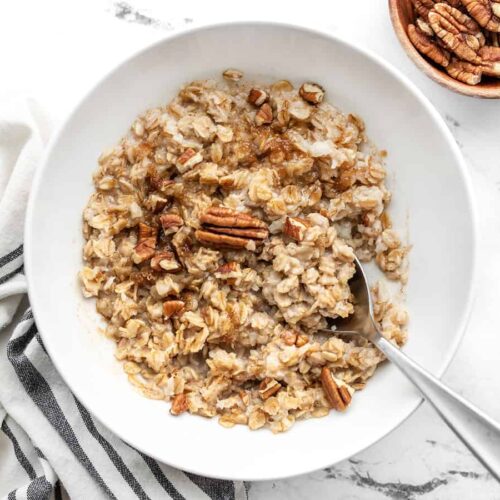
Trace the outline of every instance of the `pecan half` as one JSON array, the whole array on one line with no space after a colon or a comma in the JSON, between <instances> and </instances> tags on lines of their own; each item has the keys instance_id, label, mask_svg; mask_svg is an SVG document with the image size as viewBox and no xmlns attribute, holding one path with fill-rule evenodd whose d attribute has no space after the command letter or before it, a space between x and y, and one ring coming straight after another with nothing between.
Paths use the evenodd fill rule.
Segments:
<instances>
[{"instance_id":1,"label":"pecan half","mask_svg":"<svg viewBox=\"0 0 500 500\"><path fill-rule=\"evenodd\" d=\"M425 19L427 19L430 11L434 6L435 2L432 0L412 0L413 5L418 15Z\"/></svg>"},{"instance_id":2,"label":"pecan half","mask_svg":"<svg viewBox=\"0 0 500 500\"><path fill-rule=\"evenodd\" d=\"M286 217L285 223L283 229L283 233L293 239L297 241L302 241L304 236L305 232L310 225L309 221L307 219L296 217Z\"/></svg>"},{"instance_id":3,"label":"pecan half","mask_svg":"<svg viewBox=\"0 0 500 500\"><path fill-rule=\"evenodd\" d=\"M248 98L247 97L248 102L256 106L260 106L266 102L268 98L268 97L267 93L263 90L258 88L252 88L249 93Z\"/></svg>"},{"instance_id":4,"label":"pecan half","mask_svg":"<svg viewBox=\"0 0 500 500\"><path fill-rule=\"evenodd\" d=\"M151 268L156 271L176 272L180 270L181 266L175 257L174 252L157 252L151 259L150 264Z\"/></svg>"},{"instance_id":5,"label":"pecan half","mask_svg":"<svg viewBox=\"0 0 500 500\"><path fill-rule=\"evenodd\" d=\"M448 4L458 9L462 8L462 4L461 0L412 0L415 10L420 16L426 19L430 11L434 6L435 4L439 3L443 3Z\"/></svg>"},{"instance_id":6,"label":"pecan half","mask_svg":"<svg viewBox=\"0 0 500 500\"><path fill-rule=\"evenodd\" d=\"M271 378L266 378L262 380L259 386L259 393L262 399L265 400L269 398L275 394L280 390L282 386L275 380Z\"/></svg>"},{"instance_id":7,"label":"pecan half","mask_svg":"<svg viewBox=\"0 0 500 500\"><path fill-rule=\"evenodd\" d=\"M266 103L264 103L259 109L256 114L255 117L255 125L260 126L264 124L270 124L273 120L273 111L270 105Z\"/></svg>"},{"instance_id":8,"label":"pecan half","mask_svg":"<svg viewBox=\"0 0 500 500\"><path fill-rule=\"evenodd\" d=\"M428 18L431 28L442 41L446 47L460 58L473 63L480 64L480 58L477 53L480 48L485 44L485 38L479 26L472 18L455 8L443 3L437 3L429 13Z\"/></svg>"},{"instance_id":9,"label":"pecan half","mask_svg":"<svg viewBox=\"0 0 500 500\"><path fill-rule=\"evenodd\" d=\"M165 301L163 304L163 311L164 315L167 319L173 316L179 315L180 312L184 309L185 305L184 301L178 300L168 300L170 301Z\"/></svg>"},{"instance_id":10,"label":"pecan half","mask_svg":"<svg viewBox=\"0 0 500 500\"><path fill-rule=\"evenodd\" d=\"M415 26L421 31L425 34L430 37L434 37L434 33L428 22L421 17L418 17L415 21Z\"/></svg>"},{"instance_id":11,"label":"pecan half","mask_svg":"<svg viewBox=\"0 0 500 500\"><path fill-rule=\"evenodd\" d=\"M186 394L179 394L175 396L174 396L172 400L172 403L170 411L172 415L176 415L176 416L188 410L188 400Z\"/></svg>"},{"instance_id":12,"label":"pecan half","mask_svg":"<svg viewBox=\"0 0 500 500\"><path fill-rule=\"evenodd\" d=\"M465 7L470 15L484 28L493 32L500 32L500 1L492 0L460 0Z\"/></svg>"},{"instance_id":13,"label":"pecan half","mask_svg":"<svg viewBox=\"0 0 500 500\"><path fill-rule=\"evenodd\" d=\"M248 214L234 211L230 209L222 207L211 207L199 218L203 228L195 232L195 236L200 243L211 246L222 248L244 249L253 250L268 236L269 232L266 224L262 221Z\"/></svg>"},{"instance_id":14,"label":"pecan half","mask_svg":"<svg viewBox=\"0 0 500 500\"><path fill-rule=\"evenodd\" d=\"M244 228L262 228L267 229L266 223L249 214L235 211L231 209L223 207L210 207L200 218L200 223L221 227Z\"/></svg>"},{"instance_id":15,"label":"pecan half","mask_svg":"<svg viewBox=\"0 0 500 500\"><path fill-rule=\"evenodd\" d=\"M351 402L354 391L353 389L343 382L333 377L330 369L326 367L323 367L321 373L321 381L327 400L332 408L338 411L343 411L348 407Z\"/></svg>"},{"instance_id":16,"label":"pecan half","mask_svg":"<svg viewBox=\"0 0 500 500\"><path fill-rule=\"evenodd\" d=\"M299 95L306 101L312 104L318 104L322 102L325 94L324 90L319 84L311 82L306 82L300 87L299 91Z\"/></svg>"},{"instance_id":17,"label":"pecan half","mask_svg":"<svg viewBox=\"0 0 500 500\"><path fill-rule=\"evenodd\" d=\"M195 232L195 236L200 243L204 245L218 247L218 248L239 249L251 249L251 245L248 244L251 240L243 238L235 237L229 235L221 234L215 234L208 231L198 230Z\"/></svg>"},{"instance_id":18,"label":"pecan half","mask_svg":"<svg viewBox=\"0 0 500 500\"><path fill-rule=\"evenodd\" d=\"M478 53L481 59L481 67L482 73L491 76L500 77L500 48L493 46L485 46L478 50Z\"/></svg>"},{"instance_id":19,"label":"pecan half","mask_svg":"<svg viewBox=\"0 0 500 500\"><path fill-rule=\"evenodd\" d=\"M219 234L229 234L233 236L238 236L246 238L261 239L265 239L268 235L268 230L263 228L253 228L249 229L235 228L231 228L230 232L228 232L228 228L211 227L209 231Z\"/></svg>"},{"instance_id":20,"label":"pecan half","mask_svg":"<svg viewBox=\"0 0 500 500\"><path fill-rule=\"evenodd\" d=\"M454 58L446 68L449 75L453 78L464 83L471 85L476 85L481 81L482 73L481 67L468 62L459 60Z\"/></svg>"},{"instance_id":21,"label":"pecan half","mask_svg":"<svg viewBox=\"0 0 500 500\"><path fill-rule=\"evenodd\" d=\"M436 63L444 67L448 66L450 59L450 53L446 50L440 47L436 41L421 29L412 24L408 25L408 37L417 50L422 54L428 57Z\"/></svg>"}]
</instances>

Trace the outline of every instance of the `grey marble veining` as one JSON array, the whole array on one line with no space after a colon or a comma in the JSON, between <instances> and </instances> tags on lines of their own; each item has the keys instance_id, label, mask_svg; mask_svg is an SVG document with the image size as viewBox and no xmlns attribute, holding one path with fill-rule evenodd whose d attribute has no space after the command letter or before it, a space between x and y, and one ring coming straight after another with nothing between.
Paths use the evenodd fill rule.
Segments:
<instances>
[{"instance_id":1,"label":"grey marble veining","mask_svg":"<svg viewBox=\"0 0 500 500\"><path fill-rule=\"evenodd\" d=\"M158 29L168 31L172 31L176 29L174 24L171 23L167 20L161 19L158 17L152 17L152 15L124 1L119 1L117 2L113 2L111 6L108 10L118 19L129 23L133 23ZM193 19L189 17L184 17L182 20L186 25L192 23Z\"/></svg>"},{"instance_id":2,"label":"grey marble veining","mask_svg":"<svg viewBox=\"0 0 500 500\"><path fill-rule=\"evenodd\" d=\"M158 20L143 13L124 1L121 1L113 3L113 15L120 20L131 23L135 23L146 26L163 29L169 31L173 30L174 28L170 23Z\"/></svg>"}]
</instances>

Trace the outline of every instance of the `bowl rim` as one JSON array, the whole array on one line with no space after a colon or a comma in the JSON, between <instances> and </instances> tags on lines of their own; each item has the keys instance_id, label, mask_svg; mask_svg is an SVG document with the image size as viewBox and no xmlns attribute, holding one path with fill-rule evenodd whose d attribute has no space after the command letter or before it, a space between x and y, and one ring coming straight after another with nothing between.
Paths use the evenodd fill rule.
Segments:
<instances>
[{"instance_id":1,"label":"bowl rim","mask_svg":"<svg viewBox=\"0 0 500 500\"><path fill-rule=\"evenodd\" d=\"M407 26L403 25L398 14L398 10L401 4L401 0L388 0L389 12L393 29L400 44L408 58L428 77L441 86L447 89L464 96L482 99L500 99L500 79L498 82L498 87L485 87L484 84L470 85L455 79L448 75L444 70L437 67L432 64L414 47L409 38L407 32Z\"/></svg>"},{"instance_id":2,"label":"bowl rim","mask_svg":"<svg viewBox=\"0 0 500 500\"><path fill-rule=\"evenodd\" d=\"M341 37L320 29L315 29L291 23L264 21L257 20L214 23L208 23L165 36L133 52L123 58L97 79L77 101L50 139L42 160L34 175L26 211L24 233L24 264L28 287L28 296L34 318L48 354L62 379L72 392L100 423L122 440L141 452L160 462L190 473L206 476L206 472L177 464L173 461L168 462L144 449L141 444L114 430L112 423L102 415L98 408L90 408L87 400L73 388L65 373L61 371L50 340L49 326L39 322L37 314L38 300L32 284L34 271L31 257L37 246L32 237L32 226L36 207L35 202L45 170L63 132L67 125L92 93L117 70L125 66L132 60L157 47L173 40L204 31L219 30L236 26L245 27L270 27L283 28L325 38L343 46L367 58L384 69L413 95L426 110L444 135L458 168L457 172L464 185L468 211L471 217L471 270L465 306L461 314L461 320L453 339L438 369L432 373L440 379L447 369L459 346L470 318L477 278L478 242L477 210L474 201L472 181L464 159L452 134L438 111L409 78L404 75L395 67L380 56ZM217 479L251 481L283 479L309 473L334 464L326 463L321 466L305 467L299 472L294 471L278 475L261 475L257 477L245 475L243 470L239 477L220 474L208 476ZM374 437L355 453L360 453L379 441L397 428L413 414L423 401L423 397L418 397L412 409L390 430Z\"/></svg>"}]
</instances>

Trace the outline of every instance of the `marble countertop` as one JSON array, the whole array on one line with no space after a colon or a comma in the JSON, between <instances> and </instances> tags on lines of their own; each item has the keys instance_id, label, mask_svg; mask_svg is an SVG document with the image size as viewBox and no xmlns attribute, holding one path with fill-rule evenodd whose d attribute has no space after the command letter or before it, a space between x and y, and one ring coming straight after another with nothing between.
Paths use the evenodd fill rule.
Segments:
<instances>
[{"instance_id":1,"label":"marble countertop","mask_svg":"<svg viewBox=\"0 0 500 500\"><path fill-rule=\"evenodd\" d=\"M500 372L499 368L500 336L496 326L497 298L500 278L500 101L481 101L453 94L426 78L408 59L400 47L391 27L386 0L358 0L326 2L320 0L277 2L258 0L251 2L185 0L176 3L153 0L106 1L102 0L51 0L44 2L33 0L17 0L3 3L0 9L0 44L2 48L2 69L0 81L0 97L17 94L31 95L48 111L49 119L56 126L98 77L130 53L166 35L197 25L221 21L250 19L275 20L315 27L337 34L377 53L397 67L413 81L432 102L445 119L462 151L472 174L480 223L480 264L478 269L476 298L468 329L457 353L443 380L500 421ZM251 500L271 500L313 498L319 500L329 498L370 500L395 499L413 500L500 499L500 487L433 412L425 402L406 422L384 439L358 455L333 467L293 479L250 484L249 496Z\"/></svg>"}]
</instances>

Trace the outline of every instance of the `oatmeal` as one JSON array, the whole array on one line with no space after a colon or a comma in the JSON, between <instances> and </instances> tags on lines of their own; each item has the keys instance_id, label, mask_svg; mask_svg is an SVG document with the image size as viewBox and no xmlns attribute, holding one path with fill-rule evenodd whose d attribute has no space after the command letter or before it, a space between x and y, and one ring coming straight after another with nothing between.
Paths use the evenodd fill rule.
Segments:
<instances>
[{"instance_id":1,"label":"oatmeal","mask_svg":"<svg viewBox=\"0 0 500 500\"><path fill-rule=\"evenodd\" d=\"M286 431L296 420L327 415L331 409L344 411L374 372L384 356L365 339L318 336L316 331L352 314L355 306L348 283L354 271L354 255L364 261L374 260L389 279L405 282L406 252L385 211L391 196L385 185L384 155L368 143L361 118L343 113L327 102L324 89L318 83L306 82L296 89L285 79L271 84L248 84L239 70L229 69L220 80L195 81L185 86L168 105L149 110L133 123L129 134L116 146L101 155L94 179L95 191L83 213L84 266L80 274L84 296L96 298L96 310L106 319L106 335L116 342L116 354L130 380L147 397L171 402L171 414L189 413L218 419L223 426L246 424L252 429L267 427L274 432ZM385 336L400 345L405 341L406 312L391 299L381 283L373 289L376 318Z\"/></svg>"}]
</instances>

